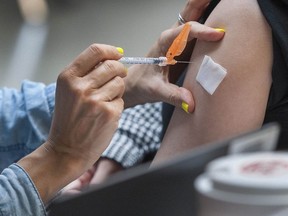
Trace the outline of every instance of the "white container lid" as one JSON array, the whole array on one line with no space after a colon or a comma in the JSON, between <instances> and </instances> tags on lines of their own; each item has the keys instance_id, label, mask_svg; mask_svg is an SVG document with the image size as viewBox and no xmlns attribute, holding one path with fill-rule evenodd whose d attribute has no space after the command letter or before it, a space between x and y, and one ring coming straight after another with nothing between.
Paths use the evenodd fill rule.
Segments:
<instances>
[{"instance_id":1,"label":"white container lid","mask_svg":"<svg viewBox=\"0 0 288 216\"><path fill-rule=\"evenodd\" d=\"M261 153L251 153L235 155L232 155L220 158L213 161L207 166L206 173L197 179L195 185L199 192L218 199L234 201L241 197L240 202L243 203L252 201L246 198L249 196L255 198L254 202L274 204L276 203L280 204L288 204L288 153L274 152L263 152Z\"/></svg>"}]
</instances>

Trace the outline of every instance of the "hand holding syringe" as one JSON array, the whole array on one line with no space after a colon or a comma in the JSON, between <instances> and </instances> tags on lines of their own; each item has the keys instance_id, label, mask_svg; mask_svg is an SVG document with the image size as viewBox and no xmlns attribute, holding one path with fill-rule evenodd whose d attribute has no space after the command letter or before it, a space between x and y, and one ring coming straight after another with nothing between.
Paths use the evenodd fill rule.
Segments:
<instances>
[{"instance_id":1,"label":"hand holding syringe","mask_svg":"<svg viewBox=\"0 0 288 216\"><path fill-rule=\"evenodd\" d=\"M190 63L192 62L184 61L176 61L174 58L175 56L179 56L183 51L186 46L188 37L190 30L191 27L189 23L186 23L183 28L179 35L177 36L168 50L166 54L166 57L151 58L141 57L124 57L119 60L121 63L128 64L152 64L162 66L173 65L177 63Z\"/></svg>"}]
</instances>

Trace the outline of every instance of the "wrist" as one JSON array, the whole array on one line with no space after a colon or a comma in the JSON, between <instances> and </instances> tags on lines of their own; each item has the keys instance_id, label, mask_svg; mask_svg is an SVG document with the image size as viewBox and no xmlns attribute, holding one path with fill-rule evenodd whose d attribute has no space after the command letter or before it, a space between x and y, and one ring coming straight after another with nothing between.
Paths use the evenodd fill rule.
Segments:
<instances>
[{"instance_id":1,"label":"wrist","mask_svg":"<svg viewBox=\"0 0 288 216\"><path fill-rule=\"evenodd\" d=\"M124 105L124 109L132 107L136 105L137 104L136 99L137 99L135 94L135 90L137 87L136 83L138 82L134 79L130 79L130 75L132 71L133 66L129 68L129 77L128 75L125 79L124 77L125 87L125 91L123 97Z\"/></svg>"},{"instance_id":2,"label":"wrist","mask_svg":"<svg viewBox=\"0 0 288 216\"><path fill-rule=\"evenodd\" d=\"M32 180L38 191L44 203L46 203L54 197L60 189L61 190L65 186L80 176L84 172L86 168L85 163L80 160L73 160L50 149L45 148L45 144L40 147L19 161L18 163L28 174Z\"/></svg>"},{"instance_id":3,"label":"wrist","mask_svg":"<svg viewBox=\"0 0 288 216\"><path fill-rule=\"evenodd\" d=\"M124 109L128 108L133 107L136 105L142 104L150 102L154 102L152 98L151 97L153 90L151 83L148 79L152 76L150 75L147 80L146 74L151 71L153 66L145 65L135 65L131 67L130 66L129 71L127 76L124 80L125 84L125 91L123 96L124 104ZM156 80L156 75L155 78Z\"/></svg>"}]
</instances>

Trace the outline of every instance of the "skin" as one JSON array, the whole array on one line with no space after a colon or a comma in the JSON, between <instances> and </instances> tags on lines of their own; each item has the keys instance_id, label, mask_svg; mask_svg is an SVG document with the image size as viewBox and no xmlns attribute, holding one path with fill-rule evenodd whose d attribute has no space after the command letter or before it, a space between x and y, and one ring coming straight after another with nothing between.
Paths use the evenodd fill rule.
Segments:
<instances>
[{"instance_id":1,"label":"skin","mask_svg":"<svg viewBox=\"0 0 288 216\"><path fill-rule=\"evenodd\" d=\"M109 144L113 134L117 128L119 118L124 106L122 97L125 88L123 78L127 74L124 66L117 61L122 56L115 47L98 44L93 44L79 55L59 76L57 82L55 108L52 124L48 139L45 143L33 152L22 159L17 163L26 170L37 188L44 203L46 203L61 189L66 185L79 177L97 161L102 153Z\"/></svg>"},{"instance_id":2,"label":"skin","mask_svg":"<svg viewBox=\"0 0 288 216\"><path fill-rule=\"evenodd\" d=\"M170 67L164 67L141 65L135 65L129 68L127 77L124 79L126 88L125 89L125 93L123 98L125 102L125 107L130 107L138 104L157 101L161 100L181 108L182 102L185 101L189 106L189 112L194 112L194 100L191 92L184 88L179 87L174 84L180 75L184 68L181 64ZM215 42L220 40L225 36L223 32L216 31L215 29L200 24L196 22L202 14L209 1L205 0L188 0L181 13L185 20L190 21L191 28L189 34L187 47L181 55L181 60L189 60L191 54L191 50L193 50L195 38L202 40ZM80 191L84 187L95 184L100 184L116 172L124 169L117 163L112 160L106 159L100 159L96 164L79 178L64 189L65 193L75 193ZM174 39L178 36L183 27L177 22L172 27L161 34L158 40L153 46L147 56L154 57L165 56Z\"/></svg>"},{"instance_id":3,"label":"skin","mask_svg":"<svg viewBox=\"0 0 288 216\"><path fill-rule=\"evenodd\" d=\"M101 184L102 183L115 173L120 171L124 169L121 165L114 161L109 159L104 158L100 158L95 165L91 168L80 177L79 178L68 185L63 189L61 194L66 195L75 194L80 193L83 188L88 187L91 185Z\"/></svg>"},{"instance_id":4,"label":"skin","mask_svg":"<svg viewBox=\"0 0 288 216\"><path fill-rule=\"evenodd\" d=\"M153 162L153 165L169 159L173 156L176 155L200 145L221 140L233 136L261 127L264 118L271 82L272 54L272 43L271 30L260 10L256 0L244 0L240 1L234 0L222 0L209 17L204 25L223 27L226 31L224 39L217 43L212 43L201 41L197 41L191 59L194 63L189 66L187 75L183 86L193 93L196 106L194 113L187 115L176 107L161 146ZM208 55L216 62L226 68L228 72L226 77L211 97L195 79L204 55Z\"/></svg>"},{"instance_id":5,"label":"skin","mask_svg":"<svg viewBox=\"0 0 288 216\"><path fill-rule=\"evenodd\" d=\"M177 107L181 108L183 102L187 103L190 106L188 110L191 114L194 110L194 101L192 92L185 88L174 85L180 75L183 71L183 65L176 65L172 67L164 67L145 65L135 65L129 68L128 76L124 79L126 88L123 99L125 103L125 108L149 102L164 101ZM189 58L193 49L195 38L207 41L218 41L222 39L224 35L224 33L200 24L197 21L207 6L208 0L189 0L181 13L185 20L190 21L191 27L190 33L188 37L188 42L187 47L190 52L184 52L180 59L183 60ZM149 57L153 57L166 56L166 54L173 41L182 30L183 26L179 26L178 21L172 28L162 33L156 43L152 47L150 51L147 55Z\"/></svg>"},{"instance_id":6,"label":"skin","mask_svg":"<svg viewBox=\"0 0 288 216\"><path fill-rule=\"evenodd\" d=\"M271 31L260 11L256 0L222 0L213 12L205 24L212 27L221 27L227 30L224 39L218 43L206 42L220 40L224 35L212 29L204 27L195 22L191 22L192 28L189 38L191 42L195 37L199 38L194 48L194 43L188 46L194 50L191 59L194 63L190 65L184 84L184 88L178 87L172 84L177 77L172 79L168 77L169 72L176 69L171 67L161 70L157 67L146 67L134 66L129 69L129 76L123 80L126 75L123 65L114 60L118 60L121 56L114 47L102 45L93 45L77 57L74 62L61 73L57 82L57 87L55 112L49 139L39 148L18 162L28 173L39 191L41 197L46 204L61 188L77 178L92 166L107 146L117 126L123 106L124 81L127 88L124 95L125 107L129 107L136 104L161 100L177 106L162 145L154 160L153 165L168 159L175 155L200 145L219 140L260 127L263 121L271 83L272 47ZM208 55L228 70L228 75L212 97L208 94L195 80L200 65L204 55ZM181 27L176 27L164 32L147 56L164 56L175 36L181 31ZM186 21L197 20L206 6L208 1L198 1L194 0L187 3L182 15ZM183 101L189 104L189 116L179 108ZM146 97L139 97L139 95L149 95ZM197 107L194 112L194 101Z\"/></svg>"}]
</instances>

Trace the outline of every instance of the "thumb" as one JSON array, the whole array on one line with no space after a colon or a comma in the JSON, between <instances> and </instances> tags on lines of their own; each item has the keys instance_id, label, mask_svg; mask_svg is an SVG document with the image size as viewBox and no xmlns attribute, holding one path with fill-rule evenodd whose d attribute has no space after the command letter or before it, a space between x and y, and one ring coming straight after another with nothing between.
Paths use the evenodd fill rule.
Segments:
<instances>
[{"instance_id":1,"label":"thumb","mask_svg":"<svg viewBox=\"0 0 288 216\"><path fill-rule=\"evenodd\" d=\"M218 28L214 28L207 26L204 25L194 21L191 21L190 24L191 28L187 39L188 42L194 39L194 38L205 41L218 41L224 37L225 31L224 29ZM159 43L162 48L163 51L168 50L170 46L175 39L183 29L184 25L182 25L176 28L169 29L163 32L162 33L159 39Z\"/></svg>"},{"instance_id":2,"label":"thumb","mask_svg":"<svg viewBox=\"0 0 288 216\"><path fill-rule=\"evenodd\" d=\"M167 85L164 91L160 92L162 98L162 102L163 101L170 104L180 108L184 110L184 111L188 113L192 113L194 112L195 104L193 96L191 92L185 88L181 87L178 86L173 84L168 84L170 85Z\"/></svg>"}]
</instances>

